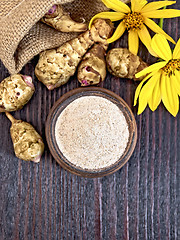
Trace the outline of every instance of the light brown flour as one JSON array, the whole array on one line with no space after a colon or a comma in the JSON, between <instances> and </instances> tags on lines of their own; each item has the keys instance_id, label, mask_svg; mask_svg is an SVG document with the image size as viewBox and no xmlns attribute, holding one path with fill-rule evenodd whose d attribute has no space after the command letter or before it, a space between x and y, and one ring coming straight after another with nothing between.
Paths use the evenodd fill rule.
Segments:
<instances>
[{"instance_id":1,"label":"light brown flour","mask_svg":"<svg viewBox=\"0 0 180 240\"><path fill-rule=\"evenodd\" d=\"M57 143L62 153L71 163L84 169L97 169L107 167L115 163L123 154L127 145L129 137L129 132L128 125L124 116L120 109L112 102L102 97L94 96L84 96L75 100L64 109L58 118L55 128L55 134Z\"/></svg>"}]
</instances>

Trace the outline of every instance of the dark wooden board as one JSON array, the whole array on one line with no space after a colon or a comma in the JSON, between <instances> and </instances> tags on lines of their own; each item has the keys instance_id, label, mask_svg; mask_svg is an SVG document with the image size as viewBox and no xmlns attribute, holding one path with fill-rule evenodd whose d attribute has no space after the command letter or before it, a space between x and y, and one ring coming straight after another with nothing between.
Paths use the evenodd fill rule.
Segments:
<instances>
[{"instance_id":1,"label":"dark wooden board","mask_svg":"<svg viewBox=\"0 0 180 240\"><path fill-rule=\"evenodd\" d=\"M69 173L62 169L51 156L47 146L41 162L36 164L19 160L14 156L12 144L9 132L10 123L4 114L0 114L0 223L0 239L4 240L17 239L62 239L113 240L138 239L142 240L151 239L169 239L176 240L180 239L180 213L179 209L180 197L180 175L180 112L175 119L170 115L162 104L153 114L148 108L142 115L137 116L137 109L133 107L133 98L137 84L130 80L119 79L107 74L107 78L100 86L111 90L121 96L128 104L135 115L138 131L138 141L133 155L127 164L113 175L97 179L82 178ZM68 91L79 86L75 76L70 82L62 87L49 92L34 76L34 68L39 57L35 57L23 68L22 73L32 75L36 89L34 96L28 104L21 110L13 113L14 116L31 123L45 139L45 122L50 109L58 98ZM180 37L179 18L165 21L165 30L176 40ZM111 48L121 46L127 46L127 34L119 41L111 45ZM141 45L140 55L150 63L154 61ZM0 62L0 81L8 76L8 72ZM180 1L174 6L180 9Z\"/></svg>"}]
</instances>

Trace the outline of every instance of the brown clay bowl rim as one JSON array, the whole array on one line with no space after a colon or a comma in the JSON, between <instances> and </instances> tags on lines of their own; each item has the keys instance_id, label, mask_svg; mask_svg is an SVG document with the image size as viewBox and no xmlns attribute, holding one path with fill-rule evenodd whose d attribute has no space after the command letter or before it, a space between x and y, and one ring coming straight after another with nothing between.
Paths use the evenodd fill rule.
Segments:
<instances>
[{"instance_id":1,"label":"brown clay bowl rim","mask_svg":"<svg viewBox=\"0 0 180 240\"><path fill-rule=\"evenodd\" d=\"M45 126L45 131L47 143L51 153L54 158L60 165L62 167L70 172L79 176L87 177L91 178L98 177L102 177L113 173L119 170L128 161L132 154L135 148L137 140L137 127L135 118L130 108L124 100L120 96L109 90L104 88L98 87L80 87L82 88L77 88L70 91L60 97L55 103L49 112ZM65 158L58 147L56 142L54 130L57 118L66 106L77 98L83 96L99 96L104 97L117 105L124 114L128 123L128 126L130 131L130 135L128 143L125 151L118 161L111 165L105 168L93 170L86 170L74 165Z\"/></svg>"}]
</instances>

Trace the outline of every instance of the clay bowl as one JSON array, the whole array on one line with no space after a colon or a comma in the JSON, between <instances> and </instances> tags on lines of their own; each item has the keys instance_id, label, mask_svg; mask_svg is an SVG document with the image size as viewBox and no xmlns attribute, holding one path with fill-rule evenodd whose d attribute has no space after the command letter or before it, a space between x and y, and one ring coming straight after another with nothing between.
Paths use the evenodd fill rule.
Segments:
<instances>
[{"instance_id":1,"label":"clay bowl","mask_svg":"<svg viewBox=\"0 0 180 240\"><path fill-rule=\"evenodd\" d=\"M51 153L56 161L65 169L79 176L94 178L95 177L100 177L114 173L118 170L128 161L132 154L134 150L137 140L137 128L135 119L133 114L131 110L125 101L120 97L111 91L103 88L97 87L87 87L85 88L78 88L68 92L61 97L59 99L54 105L50 111L46 123L46 127L45 129L47 142ZM55 136L55 127L57 119L62 111L73 101L78 98L83 96L98 96L103 97L117 105L124 115L128 124L130 134L127 146L123 154L118 161L108 167L94 170L86 170L74 165L70 162L66 158L63 154L58 147Z\"/></svg>"}]
</instances>

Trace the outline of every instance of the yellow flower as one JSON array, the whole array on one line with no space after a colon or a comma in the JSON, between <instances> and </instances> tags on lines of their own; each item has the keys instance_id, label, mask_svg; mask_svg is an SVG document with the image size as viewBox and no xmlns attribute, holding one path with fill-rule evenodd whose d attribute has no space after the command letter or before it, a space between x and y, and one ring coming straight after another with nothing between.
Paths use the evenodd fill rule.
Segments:
<instances>
[{"instance_id":1,"label":"yellow flower","mask_svg":"<svg viewBox=\"0 0 180 240\"><path fill-rule=\"evenodd\" d=\"M89 28L91 27L93 21L98 18L110 19L112 22L122 20L111 38L108 39L108 42L111 43L115 41L121 37L127 29L129 33L128 38L129 50L137 56L139 45L139 37L142 42L147 48L150 53L155 56L155 54L152 50L151 45L151 37L147 28L148 27L156 33L161 33L171 42L175 43L173 39L168 35L153 21L149 18L169 18L176 17L180 16L180 10L170 9L163 9L159 10L159 9L172 4L176 3L176 1L161 1L148 3L146 0L131 0L131 8L127 5L119 0L101 0L105 5L116 12L102 12L94 16L90 21Z\"/></svg>"},{"instance_id":2,"label":"yellow flower","mask_svg":"<svg viewBox=\"0 0 180 240\"><path fill-rule=\"evenodd\" d=\"M165 37L161 34L157 34L153 37L151 46L154 51L163 61L154 64L150 66L135 75L138 78L147 75L143 80L138 86L135 93L134 106L137 104L137 100L139 96L139 101L138 114L142 113L148 104L151 110L155 111L162 100L163 103L168 111L175 117L179 110L179 99L178 95L180 95L180 38L178 41L174 49L173 54L168 43ZM145 86L143 84L146 82Z\"/></svg>"}]
</instances>

